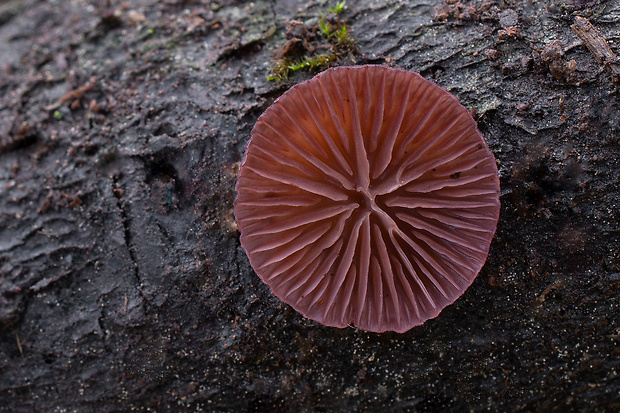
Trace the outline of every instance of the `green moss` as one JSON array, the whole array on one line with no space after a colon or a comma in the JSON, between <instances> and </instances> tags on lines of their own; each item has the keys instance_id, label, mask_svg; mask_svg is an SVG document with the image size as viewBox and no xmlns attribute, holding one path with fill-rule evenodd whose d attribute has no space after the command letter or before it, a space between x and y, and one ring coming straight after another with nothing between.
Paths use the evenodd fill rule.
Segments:
<instances>
[{"instance_id":1,"label":"green moss","mask_svg":"<svg viewBox=\"0 0 620 413\"><path fill-rule=\"evenodd\" d=\"M321 68L330 66L335 61L358 51L354 39L350 36L350 32L343 20L338 17L344 10L346 2L341 0L334 6L329 6L328 12L333 16L327 16L323 13L319 16L318 21L314 26L307 27L309 35L302 40L312 44L314 52L311 56L296 55L288 50L282 52L283 57L274 61L268 80L273 81L280 81L285 80L293 73L299 71L315 71Z\"/></svg>"},{"instance_id":2,"label":"green moss","mask_svg":"<svg viewBox=\"0 0 620 413\"><path fill-rule=\"evenodd\" d=\"M326 22L324 17L322 17L319 22L319 26L321 30L321 31L325 36L329 36L330 34L330 29Z\"/></svg>"},{"instance_id":3,"label":"green moss","mask_svg":"<svg viewBox=\"0 0 620 413\"><path fill-rule=\"evenodd\" d=\"M292 72L300 70L310 70L315 69L321 66L328 64L333 58L332 56L325 54L316 55L312 58L305 57L304 59L298 62L295 62L289 65L288 68Z\"/></svg>"},{"instance_id":4,"label":"green moss","mask_svg":"<svg viewBox=\"0 0 620 413\"><path fill-rule=\"evenodd\" d=\"M346 1L340 1L334 7L330 6L329 7L329 12L332 13L339 14L343 11L346 4Z\"/></svg>"},{"instance_id":5,"label":"green moss","mask_svg":"<svg viewBox=\"0 0 620 413\"><path fill-rule=\"evenodd\" d=\"M334 37L336 38L338 42L344 42L348 40L348 33L347 29L345 25L343 25L340 30L337 31L333 33Z\"/></svg>"},{"instance_id":6,"label":"green moss","mask_svg":"<svg viewBox=\"0 0 620 413\"><path fill-rule=\"evenodd\" d=\"M328 54L319 54L312 57L305 57L297 61L293 61L285 66L281 63L282 66L275 66L272 74L267 79L271 81L279 81L287 79L289 75L293 72L305 70L310 71L315 70L320 67L329 65L335 58L335 56Z\"/></svg>"}]
</instances>

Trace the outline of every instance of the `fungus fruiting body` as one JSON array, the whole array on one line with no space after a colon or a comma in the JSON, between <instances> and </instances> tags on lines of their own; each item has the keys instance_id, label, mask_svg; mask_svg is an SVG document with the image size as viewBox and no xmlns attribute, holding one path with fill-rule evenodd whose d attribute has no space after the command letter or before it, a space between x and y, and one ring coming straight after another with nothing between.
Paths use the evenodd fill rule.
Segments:
<instances>
[{"instance_id":1,"label":"fungus fruiting body","mask_svg":"<svg viewBox=\"0 0 620 413\"><path fill-rule=\"evenodd\" d=\"M499 183L495 160L470 114L454 96L416 73L374 65L333 68L291 88L261 115L254 127L239 174L234 212L241 235L241 242L255 271L275 295L305 316L328 326L343 327L351 325L364 330L381 332L389 330L403 332L438 315L441 310L456 300L473 281L486 260L499 215Z\"/></svg>"}]
</instances>

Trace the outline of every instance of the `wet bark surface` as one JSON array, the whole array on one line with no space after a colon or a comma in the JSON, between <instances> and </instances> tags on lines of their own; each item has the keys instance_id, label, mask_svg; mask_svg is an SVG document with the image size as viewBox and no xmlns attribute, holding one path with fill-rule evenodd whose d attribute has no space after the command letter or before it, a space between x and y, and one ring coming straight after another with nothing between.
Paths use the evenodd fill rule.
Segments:
<instances>
[{"instance_id":1,"label":"wet bark surface","mask_svg":"<svg viewBox=\"0 0 620 413\"><path fill-rule=\"evenodd\" d=\"M611 411L620 409L620 298L620 270L618 164L620 160L620 108L614 62L600 61L572 28L578 15L589 20L613 53L619 53L620 1L349 1L341 16L358 48L332 64L377 63L417 71L457 96L473 113L498 162L502 191L500 221L487 263L472 286L436 318L403 334L327 328L305 319L275 298L255 275L240 245L232 211L237 170L256 118L279 94L313 74L300 70L281 82L268 80L275 52L283 47L291 19L312 27L328 10L328 3L299 1L51 1L13 0L0 2L0 411L348 411L555 411Z\"/></svg>"}]
</instances>

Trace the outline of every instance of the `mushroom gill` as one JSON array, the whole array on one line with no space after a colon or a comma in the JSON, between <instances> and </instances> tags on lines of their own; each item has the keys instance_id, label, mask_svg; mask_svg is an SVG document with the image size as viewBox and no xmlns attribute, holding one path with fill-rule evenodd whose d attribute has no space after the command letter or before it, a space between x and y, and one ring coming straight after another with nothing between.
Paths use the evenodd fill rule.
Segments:
<instances>
[{"instance_id":1,"label":"mushroom gill","mask_svg":"<svg viewBox=\"0 0 620 413\"><path fill-rule=\"evenodd\" d=\"M241 234L241 242L255 271L275 295L305 316L328 326L341 327L351 326L378 333L388 330L403 332L438 315L441 310L456 300L473 281L486 260L499 216L499 181L495 160L470 114L455 97L416 73L374 65L330 69L290 89L262 114L254 127L239 174L234 211Z\"/></svg>"}]
</instances>

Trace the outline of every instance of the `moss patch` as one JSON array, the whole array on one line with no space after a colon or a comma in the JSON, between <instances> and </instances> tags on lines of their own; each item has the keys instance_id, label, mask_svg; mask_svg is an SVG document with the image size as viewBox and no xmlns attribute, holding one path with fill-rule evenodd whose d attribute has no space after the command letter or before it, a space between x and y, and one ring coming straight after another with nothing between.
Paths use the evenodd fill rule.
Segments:
<instances>
[{"instance_id":1,"label":"moss patch","mask_svg":"<svg viewBox=\"0 0 620 413\"><path fill-rule=\"evenodd\" d=\"M336 61L354 55L358 49L342 16L345 6L345 2L341 1L334 6L330 6L326 12L305 22L293 20L288 24L285 44L275 51L275 55L268 79L272 81L279 81L286 80L292 73L300 71L316 71L330 66Z\"/></svg>"}]
</instances>

